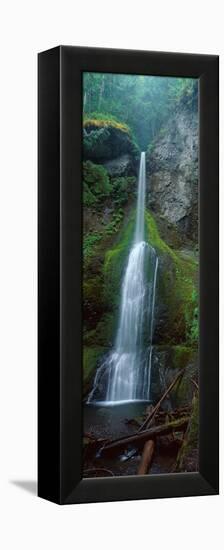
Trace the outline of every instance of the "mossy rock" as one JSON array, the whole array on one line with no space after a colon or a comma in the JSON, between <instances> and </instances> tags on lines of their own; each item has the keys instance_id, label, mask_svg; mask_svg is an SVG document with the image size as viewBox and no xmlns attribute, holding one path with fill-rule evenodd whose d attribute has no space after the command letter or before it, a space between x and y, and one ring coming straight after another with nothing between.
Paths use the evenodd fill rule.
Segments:
<instances>
[{"instance_id":1,"label":"mossy rock","mask_svg":"<svg viewBox=\"0 0 224 550\"><path fill-rule=\"evenodd\" d=\"M114 340L114 336L117 324L117 316L116 314L108 312L102 315L93 329L89 329L89 326L84 332L84 344L89 346L94 346L94 345L106 347L111 348Z\"/></svg>"},{"instance_id":2,"label":"mossy rock","mask_svg":"<svg viewBox=\"0 0 224 550\"><path fill-rule=\"evenodd\" d=\"M148 234L148 240L155 249L159 258L156 294L155 326L154 337L154 343L161 343L177 344L184 343L197 345L197 332L196 327L192 339L192 324L195 323L195 311L197 307L197 298L196 281L198 273L198 265L196 261L190 257L183 258L179 252L172 249L160 237L154 217L147 210L146 215L146 226Z\"/></svg>"},{"instance_id":3,"label":"mossy rock","mask_svg":"<svg viewBox=\"0 0 224 550\"><path fill-rule=\"evenodd\" d=\"M131 139L132 137L132 133L128 125L127 124L117 120L114 116L110 115L104 115L101 113L91 113L93 114L85 115L83 123L83 127L86 129L89 128L93 129L106 128L113 128L117 130L123 131L124 133L128 134Z\"/></svg>"},{"instance_id":4,"label":"mossy rock","mask_svg":"<svg viewBox=\"0 0 224 550\"><path fill-rule=\"evenodd\" d=\"M83 140L83 150L84 158L101 163L104 161L111 160L125 154L130 154L136 164L139 162L140 152L129 127L125 124L108 117L103 119L99 114L98 118L91 116L85 118L83 124L84 133Z\"/></svg>"},{"instance_id":5,"label":"mossy rock","mask_svg":"<svg viewBox=\"0 0 224 550\"><path fill-rule=\"evenodd\" d=\"M106 251L103 270L104 276L104 296L105 302L110 310L119 307L121 292L121 285L126 264L133 240L135 219L135 211L132 211L128 220L122 230L116 242L112 248Z\"/></svg>"},{"instance_id":6,"label":"mossy rock","mask_svg":"<svg viewBox=\"0 0 224 550\"><path fill-rule=\"evenodd\" d=\"M91 347L84 346L83 351L83 392L85 396L90 390L92 386L93 381L95 374L96 369L98 365L99 358L103 355L104 351L105 351L104 348L99 346Z\"/></svg>"}]
</instances>

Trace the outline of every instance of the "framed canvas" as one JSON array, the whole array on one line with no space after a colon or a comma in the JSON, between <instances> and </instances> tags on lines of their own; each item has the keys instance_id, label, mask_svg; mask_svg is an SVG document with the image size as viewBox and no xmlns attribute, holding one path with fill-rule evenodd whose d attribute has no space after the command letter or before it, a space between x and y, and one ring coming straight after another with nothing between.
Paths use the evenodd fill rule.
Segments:
<instances>
[{"instance_id":1,"label":"framed canvas","mask_svg":"<svg viewBox=\"0 0 224 550\"><path fill-rule=\"evenodd\" d=\"M60 504L218 494L218 165L218 56L59 46L39 54L38 65L38 215L39 219L38 242L38 495Z\"/></svg>"}]
</instances>

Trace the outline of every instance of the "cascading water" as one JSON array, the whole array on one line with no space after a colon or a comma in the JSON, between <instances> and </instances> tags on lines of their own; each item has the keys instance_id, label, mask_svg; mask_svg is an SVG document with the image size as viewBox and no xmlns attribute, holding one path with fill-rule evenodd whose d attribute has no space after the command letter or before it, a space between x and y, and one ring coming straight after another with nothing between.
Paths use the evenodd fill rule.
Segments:
<instances>
[{"instance_id":1,"label":"cascading water","mask_svg":"<svg viewBox=\"0 0 224 550\"><path fill-rule=\"evenodd\" d=\"M107 355L96 373L93 388L88 398L88 403L101 401L107 404L129 401L142 400L150 400L150 386L152 351L153 328L158 260L154 248L145 242L145 188L146 182L145 153L141 152L138 186L137 211L135 232L133 245L130 251L122 284L121 297L121 303L118 328L113 350Z\"/></svg>"}]
</instances>

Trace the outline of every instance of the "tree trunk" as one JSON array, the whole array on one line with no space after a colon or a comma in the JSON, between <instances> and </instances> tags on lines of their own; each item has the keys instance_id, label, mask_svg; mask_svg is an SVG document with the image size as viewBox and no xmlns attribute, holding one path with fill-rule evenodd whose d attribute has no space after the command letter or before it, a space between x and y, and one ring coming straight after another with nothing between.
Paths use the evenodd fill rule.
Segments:
<instances>
[{"instance_id":1,"label":"tree trunk","mask_svg":"<svg viewBox=\"0 0 224 550\"><path fill-rule=\"evenodd\" d=\"M155 443L153 440L149 440L145 443L142 455L141 460L137 473L139 475L144 475L148 473L152 460L155 448Z\"/></svg>"}]
</instances>

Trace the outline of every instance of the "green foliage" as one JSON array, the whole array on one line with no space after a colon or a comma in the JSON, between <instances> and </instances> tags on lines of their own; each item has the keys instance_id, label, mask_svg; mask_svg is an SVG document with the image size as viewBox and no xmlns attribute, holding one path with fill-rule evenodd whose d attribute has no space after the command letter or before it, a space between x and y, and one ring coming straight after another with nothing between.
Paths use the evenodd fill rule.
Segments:
<instances>
[{"instance_id":1,"label":"green foliage","mask_svg":"<svg viewBox=\"0 0 224 550\"><path fill-rule=\"evenodd\" d=\"M89 207L94 205L95 204L97 200L95 195L93 194L88 186L88 185L84 180L83 185L83 201L84 205Z\"/></svg>"},{"instance_id":2,"label":"green foliage","mask_svg":"<svg viewBox=\"0 0 224 550\"><path fill-rule=\"evenodd\" d=\"M112 190L111 194L115 207L122 207L127 201L130 194L133 190L134 188L134 184L136 184L136 177L132 177L128 176L130 177L119 177L113 178L111 182L112 186Z\"/></svg>"},{"instance_id":3,"label":"green foliage","mask_svg":"<svg viewBox=\"0 0 224 550\"><path fill-rule=\"evenodd\" d=\"M84 206L91 207L99 205L110 195L114 210L115 208L116 216L120 217L120 212L123 211L121 207L126 203L136 181L136 177L116 177L110 179L106 170L103 166L94 163L89 160L83 163L83 200Z\"/></svg>"},{"instance_id":4,"label":"green foliage","mask_svg":"<svg viewBox=\"0 0 224 550\"><path fill-rule=\"evenodd\" d=\"M89 193L90 191L91 196L95 196L95 201L100 199L101 200L105 198L111 191L111 187L109 179L107 172L103 166L94 164L90 161L83 162L83 171L84 189L84 193L87 193L87 187Z\"/></svg>"},{"instance_id":5,"label":"green foliage","mask_svg":"<svg viewBox=\"0 0 224 550\"><path fill-rule=\"evenodd\" d=\"M198 294L196 290L197 289L193 289L191 297L192 309L192 315L187 314L186 318L187 330L188 339L192 345L193 346L198 344L199 332L199 321L198 316L199 312L198 301Z\"/></svg>"},{"instance_id":6,"label":"green foliage","mask_svg":"<svg viewBox=\"0 0 224 550\"><path fill-rule=\"evenodd\" d=\"M83 146L84 158L93 160L97 160L97 162L102 162L103 159L106 160L117 157L123 154L128 153L132 155L134 159L139 157L139 149L136 143L136 141L129 127L125 124L119 121L116 121L109 113L108 115L99 113L98 116L91 113L88 117L84 117L83 126Z\"/></svg>"},{"instance_id":7,"label":"green foliage","mask_svg":"<svg viewBox=\"0 0 224 550\"><path fill-rule=\"evenodd\" d=\"M84 206L90 207L96 205L100 203L109 195L111 191L111 187L109 178L107 172L103 166L94 164L90 161L83 162L83 200Z\"/></svg>"},{"instance_id":8,"label":"green foliage","mask_svg":"<svg viewBox=\"0 0 224 550\"><path fill-rule=\"evenodd\" d=\"M107 235L113 235L113 234L118 232L120 226L120 222L121 222L123 218L124 212L122 208L120 208L114 212L112 217L112 221L106 226L105 231Z\"/></svg>"},{"instance_id":9,"label":"green foliage","mask_svg":"<svg viewBox=\"0 0 224 550\"><path fill-rule=\"evenodd\" d=\"M100 157L105 156L105 150L109 155L109 151L107 147L107 142L109 137L109 133L107 127L103 127L101 128L96 126L95 130L92 129L90 133L87 133L84 129L83 140L84 152L86 157Z\"/></svg>"},{"instance_id":10,"label":"green foliage","mask_svg":"<svg viewBox=\"0 0 224 550\"><path fill-rule=\"evenodd\" d=\"M93 254L94 250L94 245L100 241L102 237L102 233L100 232L95 232L85 235L83 241L83 250L84 258L90 257Z\"/></svg>"},{"instance_id":11,"label":"green foliage","mask_svg":"<svg viewBox=\"0 0 224 550\"><path fill-rule=\"evenodd\" d=\"M125 226L120 233L118 241L111 248L106 251L103 270L105 283L104 287L105 301L107 303L109 308L117 307L119 303L121 288L121 283L124 269L132 241L134 232L134 221L135 211L132 212Z\"/></svg>"},{"instance_id":12,"label":"green foliage","mask_svg":"<svg viewBox=\"0 0 224 550\"><path fill-rule=\"evenodd\" d=\"M197 106L198 87L197 79L135 75L131 75L103 73L84 73L83 87L84 95L84 124L89 119L94 119L98 118L107 123L108 121L128 126L136 137L138 143L142 150L146 150L148 144L152 142L162 127L164 127L169 116L180 102L193 109Z\"/></svg>"}]
</instances>

